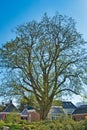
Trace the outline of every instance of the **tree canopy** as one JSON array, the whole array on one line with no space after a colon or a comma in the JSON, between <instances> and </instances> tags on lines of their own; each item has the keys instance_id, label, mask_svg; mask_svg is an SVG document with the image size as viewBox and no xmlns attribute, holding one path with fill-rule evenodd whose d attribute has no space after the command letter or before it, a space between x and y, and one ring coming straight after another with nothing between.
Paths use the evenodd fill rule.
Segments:
<instances>
[{"instance_id":1,"label":"tree canopy","mask_svg":"<svg viewBox=\"0 0 87 130\"><path fill-rule=\"evenodd\" d=\"M48 113L53 101L54 97L62 92L67 90L72 92L79 93L82 89L83 81L85 84L86 74L86 53L85 46L86 43L79 32L76 29L74 20L71 17L63 16L57 13L56 15L52 17L48 17L46 13L39 22L34 20L19 26L16 29L16 33L17 37L4 45L3 46L0 50L0 66L4 68L5 69L5 75L7 69L8 75L8 82L5 84L9 86L7 92L10 91L10 94L21 95L28 97L31 92L35 97L38 104L39 109L38 110L42 119L45 119Z\"/></svg>"}]
</instances>

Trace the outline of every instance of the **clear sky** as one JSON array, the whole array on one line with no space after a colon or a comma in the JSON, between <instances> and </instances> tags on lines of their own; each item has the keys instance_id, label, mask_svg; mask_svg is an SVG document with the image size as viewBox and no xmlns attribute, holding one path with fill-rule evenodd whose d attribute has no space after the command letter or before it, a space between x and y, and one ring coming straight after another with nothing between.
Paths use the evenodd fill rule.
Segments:
<instances>
[{"instance_id":1,"label":"clear sky","mask_svg":"<svg viewBox=\"0 0 87 130\"><path fill-rule=\"evenodd\" d=\"M15 30L14 29L16 26L24 23L34 19L36 20L40 20L44 13L47 12L49 16L51 16L55 15L55 12L59 12L60 14L69 16L75 19L77 28L80 33L83 34L84 39L87 40L87 0L0 0L0 45L3 44L8 41L14 38L15 37L15 33L12 33L11 30ZM78 96L78 102L80 98ZM73 100L75 101L74 98Z\"/></svg>"},{"instance_id":2,"label":"clear sky","mask_svg":"<svg viewBox=\"0 0 87 130\"><path fill-rule=\"evenodd\" d=\"M16 34L11 32L13 31L16 26L34 19L36 20L40 20L40 19L46 11L50 17L51 16L55 15L55 13L57 10L60 14L69 16L75 19L78 31L82 34L83 34L84 39L87 40L87 25L87 0L0 0L0 44L5 43L7 41L11 40L15 35Z\"/></svg>"}]
</instances>

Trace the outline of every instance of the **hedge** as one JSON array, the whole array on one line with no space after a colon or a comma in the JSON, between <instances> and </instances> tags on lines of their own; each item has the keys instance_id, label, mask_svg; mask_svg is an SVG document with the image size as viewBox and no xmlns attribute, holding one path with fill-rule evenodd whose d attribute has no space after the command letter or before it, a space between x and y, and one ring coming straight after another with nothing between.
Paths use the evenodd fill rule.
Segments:
<instances>
[{"instance_id":1,"label":"hedge","mask_svg":"<svg viewBox=\"0 0 87 130\"><path fill-rule=\"evenodd\" d=\"M26 121L20 120L20 122L16 123L11 122L7 122L7 119L6 122L1 120L0 123L0 130L3 130L4 125L5 126L9 127L9 130L47 130L45 129L50 130L87 130L87 120L81 121L75 121L70 118L61 118L59 119L51 121L49 120L35 122L29 123Z\"/></svg>"}]
</instances>

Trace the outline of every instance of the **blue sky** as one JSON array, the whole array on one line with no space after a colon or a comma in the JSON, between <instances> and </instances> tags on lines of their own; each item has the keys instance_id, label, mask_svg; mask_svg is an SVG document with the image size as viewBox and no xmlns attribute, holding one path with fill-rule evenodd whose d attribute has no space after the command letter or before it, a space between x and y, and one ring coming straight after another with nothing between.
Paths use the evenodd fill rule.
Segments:
<instances>
[{"instance_id":1,"label":"blue sky","mask_svg":"<svg viewBox=\"0 0 87 130\"><path fill-rule=\"evenodd\" d=\"M87 0L0 0L0 44L2 44L14 38L15 37L15 33L12 33L12 31L16 26L34 19L36 20L40 20L44 13L47 12L49 16L51 16L55 15L55 13L57 10L60 14L69 16L75 19L78 31L82 34L83 34L84 39L87 40L87 26L86 28L87 21L87 17L86 12L87 14L87 7L86 9L87 4Z\"/></svg>"}]
</instances>

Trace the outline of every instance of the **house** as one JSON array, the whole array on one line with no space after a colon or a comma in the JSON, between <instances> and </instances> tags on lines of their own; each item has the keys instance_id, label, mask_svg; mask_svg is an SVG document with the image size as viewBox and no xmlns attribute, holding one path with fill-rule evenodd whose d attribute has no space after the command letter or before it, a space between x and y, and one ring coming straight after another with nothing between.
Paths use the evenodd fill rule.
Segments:
<instances>
[{"instance_id":1,"label":"house","mask_svg":"<svg viewBox=\"0 0 87 130\"><path fill-rule=\"evenodd\" d=\"M87 105L82 105L77 108L76 109L72 114L72 118L75 120L79 120L86 119L87 117Z\"/></svg>"},{"instance_id":2,"label":"house","mask_svg":"<svg viewBox=\"0 0 87 130\"><path fill-rule=\"evenodd\" d=\"M60 106L52 106L49 112L47 117L49 118L47 119L52 119L50 120L55 119L63 115L73 115L71 114L75 111L76 107L72 102L68 101L62 101Z\"/></svg>"},{"instance_id":3,"label":"house","mask_svg":"<svg viewBox=\"0 0 87 130\"><path fill-rule=\"evenodd\" d=\"M64 114L62 107L56 106L52 106L49 112L47 118L48 116L48 119L52 120L57 118L61 116L61 115L65 115Z\"/></svg>"},{"instance_id":4,"label":"house","mask_svg":"<svg viewBox=\"0 0 87 130\"><path fill-rule=\"evenodd\" d=\"M75 111L76 107L72 102L68 101L62 101L62 106L64 113L70 115Z\"/></svg>"},{"instance_id":5,"label":"house","mask_svg":"<svg viewBox=\"0 0 87 130\"><path fill-rule=\"evenodd\" d=\"M21 119L24 119L29 121L29 122L33 121L37 121L40 120L40 115L34 108L30 107L25 107L23 111L21 113Z\"/></svg>"},{"instance_id":6,"label":"house","mask_svg":"<svg viewBox=\"0 0 87 130\"><path fill-rule=\"evenodd\" d=\"M16 112L19 113L19 111L12 102L11 100L10 103L6 105L6 106L2 112L0 112L0 118L1 120L5 120L6 116L12 112Z\"/></svg>"}]
</instances>

